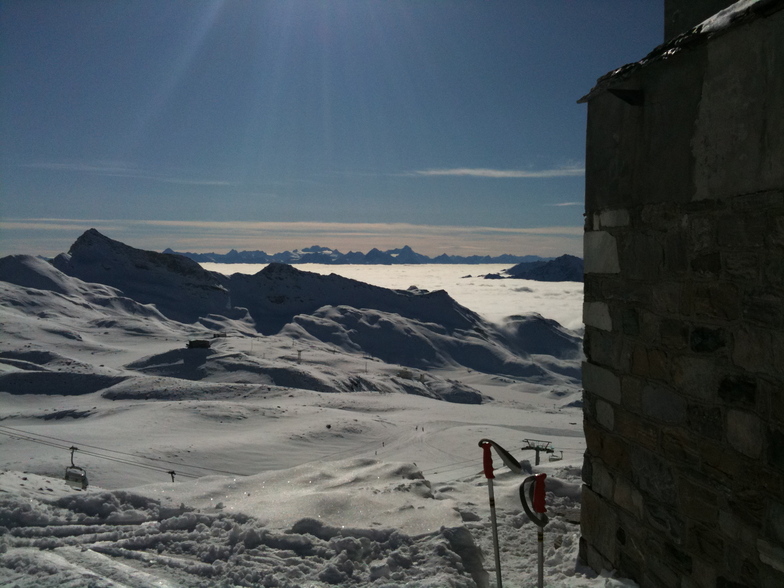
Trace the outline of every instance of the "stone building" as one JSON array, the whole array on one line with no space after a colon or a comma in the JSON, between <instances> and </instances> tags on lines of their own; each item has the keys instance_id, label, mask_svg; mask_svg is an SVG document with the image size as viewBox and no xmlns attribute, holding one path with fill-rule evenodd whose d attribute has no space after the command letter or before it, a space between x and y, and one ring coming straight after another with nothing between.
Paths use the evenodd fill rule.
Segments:
<instances>
[{"instance_id":1,"label":"stone building","mask_svg":"<svg viewBox=\"0 0 784 588\"><path fill-rule=\"evenodd\" d=\"M584 475L581 557L594 569L613 569L647 587L688 588L784 587L784 0L668 0L665 7L666 41L643 60L605 75L582 101L588 103L585 251L585 430L587 445Z\"/></svg>"}]
</instances>

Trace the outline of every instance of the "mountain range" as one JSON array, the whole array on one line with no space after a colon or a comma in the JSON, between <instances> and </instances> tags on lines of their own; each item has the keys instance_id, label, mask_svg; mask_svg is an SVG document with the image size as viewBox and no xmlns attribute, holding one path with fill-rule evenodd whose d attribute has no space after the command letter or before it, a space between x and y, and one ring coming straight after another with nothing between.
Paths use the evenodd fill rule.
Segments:
<instances>
[{"instance_id":1,"label":"mountain range","mask_svg":"<svg viewBox=\"0 0 784 588\"><path fill-rule=\"evenodd\" d=\"M333 274L325 275L298 270L290 264L272 263L254 275L236 273L230 276L205 270L197 262L182 256L136 249L90 229L80 236L67 253L58 254L50 263L27 256L13 256L0 259L0 281L59 294L57 305L63 305L63 297L102 315L90 317L101 327L109 322L136 329L144 316L145 330L174 322L207 329L207 333L224 332L282 336L289 340L318 342L352 353L419 370L456 365L486 373L510 375L542 382L573 378L579 369L558 362L579 359L581 340L576 334L536 314L510 317L503 326L495 325L453 300L446 291L396 290L375 286ZM62 308L57 313L77 317L79 312ZM10 303L17 308L27 307L27 302ZM544 354L551 359L533 358Z\"/></svg>"},{"instance_id":2,"label":"mountain range","mask_svg":"<svg viewBox=\"0 0 784 588\"><path fill-rule=\"evenodd\" d=\"M532 255L521 256L508 254L497 256L463 256L443 254L432 258L416 252L409 246L384 251L374 248L366 253L354 252L343 253L336 249L315 245L306 248L270 254L263 251L238 251L234 249L225 254L211 253L176 252L169 248L165 249L163 253L180 255L198 262L233 263L274 263L299 264L309 263L328 264L355 264L378 265L405 264L474 264L505 263L512 264L545 261L549 258Z\"/></svg>"}]
</instances>

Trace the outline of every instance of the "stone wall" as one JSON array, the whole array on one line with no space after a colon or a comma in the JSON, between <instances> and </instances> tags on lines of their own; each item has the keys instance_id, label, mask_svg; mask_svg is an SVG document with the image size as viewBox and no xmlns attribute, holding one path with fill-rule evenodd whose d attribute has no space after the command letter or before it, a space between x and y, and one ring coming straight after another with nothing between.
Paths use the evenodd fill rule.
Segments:
<instances>
[{"instance_id":1,"label":"stone wall","mask_svg":"<svg viewBox=\"0 0 784 588\"><path fill-rule=\"evenodd\" d=\"M743 22L720 35L640 67L607 86L635 92L632 105L611 90L590 94L587 136L585 258L585 431L587 444L584 477L581 555L595 570L615 568L645 588L784 587L784 9Z\"/></svg>"}]
</instances>

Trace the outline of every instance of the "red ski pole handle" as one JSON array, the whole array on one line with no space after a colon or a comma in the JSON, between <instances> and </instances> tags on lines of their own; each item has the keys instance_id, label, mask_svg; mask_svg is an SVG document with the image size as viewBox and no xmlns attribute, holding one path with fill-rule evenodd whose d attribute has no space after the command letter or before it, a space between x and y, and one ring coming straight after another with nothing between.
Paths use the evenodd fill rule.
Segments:
<instances>
[{"instance_id":1,"label":"red ski pole handle","mask_svg":"<svg viewBox=\"0 0 784 588\"><path fill-rule=\"evenodd\" d=\"M540 513L545 513L546 511L545 500L546 496L545 483L546 473L535 474L533 497L532 505L535 512Z\"/></svg>"},{"instance_id":2,"label":"red ski pole handle","mask_svg":"<svg viewBox=\"0 0 784 588\"><path fill-rule=\"evenodd\" d=\"M483 466L484 474L487 479L494 479L492 455L491 451L492 447L491 443L487 442L480 442L480 446L483 450Z\"/></svg>"}]
</instances>

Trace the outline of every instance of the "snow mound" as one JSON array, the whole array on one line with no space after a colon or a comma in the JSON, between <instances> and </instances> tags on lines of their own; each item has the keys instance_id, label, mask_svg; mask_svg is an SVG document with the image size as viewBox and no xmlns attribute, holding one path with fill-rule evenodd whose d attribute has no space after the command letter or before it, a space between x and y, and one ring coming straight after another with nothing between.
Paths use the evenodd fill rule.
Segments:
<instances>
[{"instance_id":1,"label":"snow mound","mask_svg":"<svg viewBox=\"0 0 784 588\"><path fill-rule=\"evenodd\" d=\"M444 587L473 588L484 577L479 550L465 529L440 527L428 533L413 536L395 529L375 529L330 525L319 520L299 517L288 530L272 530L255 517L226 511L225 506L205 511L153 499L143 493L120 490L82 493L50 498L40 494L5 491L0 496L0 525L6 528L0 551L0 570L8 585L50 587L66 585L117 586L211 586L215 585L295 587L360 586L376 582L380 586ZM0 486L10 487L28 478L11 472L0 474ZM59 482L38 477L36 481L50 487Z\"/></svg>"}]
</instances>

